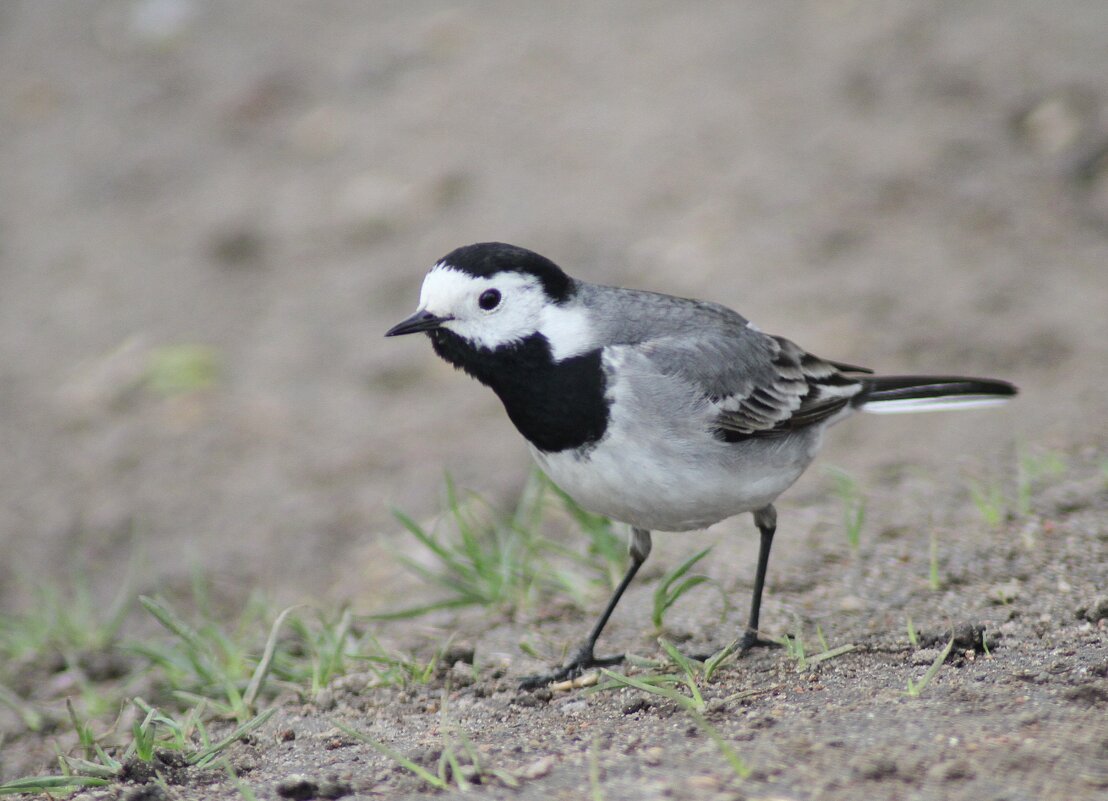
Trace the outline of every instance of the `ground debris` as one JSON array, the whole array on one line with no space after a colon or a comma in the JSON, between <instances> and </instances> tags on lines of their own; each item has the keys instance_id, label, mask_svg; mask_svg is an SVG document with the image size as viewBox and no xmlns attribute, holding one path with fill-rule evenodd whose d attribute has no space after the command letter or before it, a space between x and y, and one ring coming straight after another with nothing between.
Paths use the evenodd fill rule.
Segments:
<instances>
[{"instance_id":1,"label":"ground debris","mask_svg":"<svg viewBox=\"0 0 1108 801\"><path fill-rule=\"evenodd\" d=\"M283 798L292 799L292 801L307 801L316 797L318 786L314 781L302 774L290 774L279 781L275 788L276 793Z\"/></svg>"},{"instance_id":2,"label":"ground debris","mask_svg":"<svg viewBox=\"0 0 1108 801\"><path fill-rule=\"evenodd\" d=\"M332 778L317 781L303 774L290 774L278 782L274 789L278 796L296 801L308 801L312 799L338 799L353 793L353 787L347 782Z\"/></svg>"},{"instance_id":3,"label":"ground debris","mask_svg":"<svg viewBox=\"0 0 1108 801\"><path fill-rule=\"evenodd\" d=\"M1108 595L1097 595L1089 601L1080 605L1076 608L1075 613L1078 619L1083 619L1092 623L1098 623L1100 620L1108 618Z\"/></svg>"},{"instance_id":4,"label":"ground debris","mask_svg":"<svg viewBox=\"0 0 1108 801\"><path fill-rule=\"evenodd\" d=\"M939 632L921 633L919 637L921 645L928 647L944 647L953 637L953 646L950 653L954 655L969 649L980 649L984 646L991 648L995 647L997 635L993 634L986 639L986 624L977 622L961 622L955 624L949 629Z\"/></svg>"}]
</instances>

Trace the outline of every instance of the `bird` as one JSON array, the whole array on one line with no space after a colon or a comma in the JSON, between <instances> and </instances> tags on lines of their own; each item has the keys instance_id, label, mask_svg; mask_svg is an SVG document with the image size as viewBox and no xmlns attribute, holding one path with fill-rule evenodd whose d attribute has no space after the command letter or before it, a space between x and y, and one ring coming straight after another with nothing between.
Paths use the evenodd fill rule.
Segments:
<instances>
[{"instance_id":1,"label":"bird","mask_svg":"<svg viewBox=\"0 0 1108 801\"><path fill-rule=\"evenodd\" d=\"M438 356L493 390L542 471L582 508L630 526L629 566L583 643L561 666L523 681L530 688L580 675L592 667L619 664L622 656L597 657L595 645L618 602L651 552L652 532L696 531L749 511L761 536L746 630L731 645L741 656L754 647L774 644L759 635L759 620L767 567L777 524L776 500L812 464L828 427L858 412L891 413L987 407L1004 403L1018 392L1014 384L998 379L940 375L876 375L867 368L816 356L783 337L766 334L742 315L721 304L576 280L549 259L530 250L496 241L460 246L433 264L423 281L416 312L386 331L385 337L425 333Z\"/></svg>"}]
</instances>

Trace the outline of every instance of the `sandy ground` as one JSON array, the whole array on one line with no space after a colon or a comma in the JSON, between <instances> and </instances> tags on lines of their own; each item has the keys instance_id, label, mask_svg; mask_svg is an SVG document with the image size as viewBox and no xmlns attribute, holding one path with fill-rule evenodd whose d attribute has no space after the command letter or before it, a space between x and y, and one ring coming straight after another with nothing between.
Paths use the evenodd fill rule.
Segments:
<instances>
[{"instance_id":1,"label":"sandy ground","mask_svg":"<svg viewBox=\"0 0 1108 801\"><path fill-rule=\"evenodd\" d=\"M917 555L936 529L979 561L1007 545L972 521L967 479L1012 477L1018 448L1066 453L1081 509L1041 513L1078 532L1064 545L1021 554L1028 582L1051 565L1073 566L1074 578L1037 585L1032 612L1047 621L1011 635L1031 649L1016 670L1046 679L985 679L914 710L931 737L953 704L972 717L1000 696L1027 695L1052 711L1026 725L1004 712L998 727L1037 726L1036 746L988 740L1015 765L1054 764L1072 730L1103 720L1103 695L1067 704L1054 670L1103 682L1104 632L1072 611L1105 585L1103 492L1094 488L1108 444L1108 47L1108 5L1098 2L549 3L115 1L92 4L31 0L0 4L0 605L26 608L28 577L79 569L107 597L136 553L146 589L184 582L195 567L214 575L231 598L261 587L280 599L350 600L362 612L390 604L395 571L381 554L401 537L390 507L427 518L439 508L443 471L498 502L512 499L528 473L526 452L492 395L435 360L425 342L383 340L384 329L413 310L423 270L455 245L494 238L532 247L583 278L718 300L821 355L893 372L940 371L1001 376L1021 385L1021 398L1001 413L853 420L831 434L824 457L874 488L871 532L908 529ZM752 710L793 722L757 730L752 755L796 767L789 798L864 791L889 799L923 793L938 752L924 750L916 772L861 766L834 789L807 779L850 761L796 743L833 740L821 704L838 704L870 740L849 740L867 754L907 730L868 678L892 669L898 691L908 656L894 664L831 662L819 703ZM815 469L784 499L766 623L787 629L790 582L840 584L842 564L813 557L829 553L827 478ZM210 347L219 377L203 391L161 393L148 376L178 344ZM710 540L733 548L732 581L749 581L753 529L746 518L719 525L705 539L668 538L658 551L659 571ZM900 631L903 599L889 599L878 582L838 633L845 640ZM1038 790L1001 779L992 797L1090 797L1104 786L1055 770ZM924 594L913 617L937 631L955 614ZM529 794L580 797L569 775L554 771ZM1008 581L1011 570L983 564L968 585ZM614 769L610 798L643 797L620 787L640 774ZM643 648L633 610L614 637ZM543 742L552 718L530 711L530 736ZM751 663L772 682L782 667L771 653ZM955 615L985 620L971 591ZM489 623L463 622L474 636L500 641ZM692 763L672 761L665 773L677 782ZM1074 750L1105 748L1095 729ZM570 641L583 619L554 625ZM620 715L620 700L594 716ZM720 643L692 622L689 633ZM591 700L573 714L592 719ZM667 754L689 754L662 738Z\"/></svg>"}]
</instances>

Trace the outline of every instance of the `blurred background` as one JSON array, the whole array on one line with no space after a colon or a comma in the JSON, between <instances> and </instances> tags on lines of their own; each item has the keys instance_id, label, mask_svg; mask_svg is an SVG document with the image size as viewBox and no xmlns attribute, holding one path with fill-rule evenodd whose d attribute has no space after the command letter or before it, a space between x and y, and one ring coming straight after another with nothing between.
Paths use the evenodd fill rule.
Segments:
<instances>
[{"instance_id":1,"label":"blurred background","mask_svg":"<svg viewBox=\"0 0 1108 801\"><path fill-rule=\"evenodd\" d=\"M279 597L342 597L368 609L380 601L385 547L398 531L392 506L424 519L439 509L444 471L498 503L510 503L529 471L527 452L491 393L438 361L421 339L384 340L385 329L414 310L423 272L454 246L493 238L537 249L580 278L718 300L820 355L893 372L939 371L1000 376L1020 384L1024 395L1001 413L854 419L831 433L824 459L871 481L910 463L956 488L968 472L1008 464L1018 444L1106 450L1108 423L1108 5L1101 0L960 2L499 2L183 0L7 0L0 5L0 605L20 608L34 582L79 571L108 594L136 562L143 582L184 582L198 568L242 592L258 586ZM797 497L826 490L826 476L813 470L794 491ZM751 535L748 519L722 525Z\"/></svg>"}]
</instances>

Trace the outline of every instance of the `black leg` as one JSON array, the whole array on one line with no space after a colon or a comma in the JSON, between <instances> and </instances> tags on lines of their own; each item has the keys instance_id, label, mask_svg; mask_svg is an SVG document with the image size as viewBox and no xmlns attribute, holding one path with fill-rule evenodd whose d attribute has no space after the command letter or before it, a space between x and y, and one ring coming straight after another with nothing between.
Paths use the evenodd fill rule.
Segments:
<instances>
[{"instance_id":1,"label":"black leg","mask_svg":"<svg viewBox=\"0 0 1108 801\"><path fill-rule=\"evenodd\" d=\"M761 602L770 552L776 528L776 509L771 505L754 512L755 523L760 530L760 545L753 592L747 628L739 642L740 655L744 654L753 647L778 645L777 643L759 638L758 633Z\"/></svg>"},{"instance_id":2,"label":"black leg","mask_svg":"<svg viewBox=\"0 0 1108 801\"><path fill-rule=\"evenodd\" d=\"M559 681L577 676L590 667L613 665L623 661L623 656L597 658L594 653L595 644L624 592L650 553L652 543L649 530L633 528L630 546L631 565L609 600L605 609L594 625L587 639L568 662L560 668L549 673L526 677L521 683L521 689L533 689L555 681Z\"/></svg>"}]
</instances>

